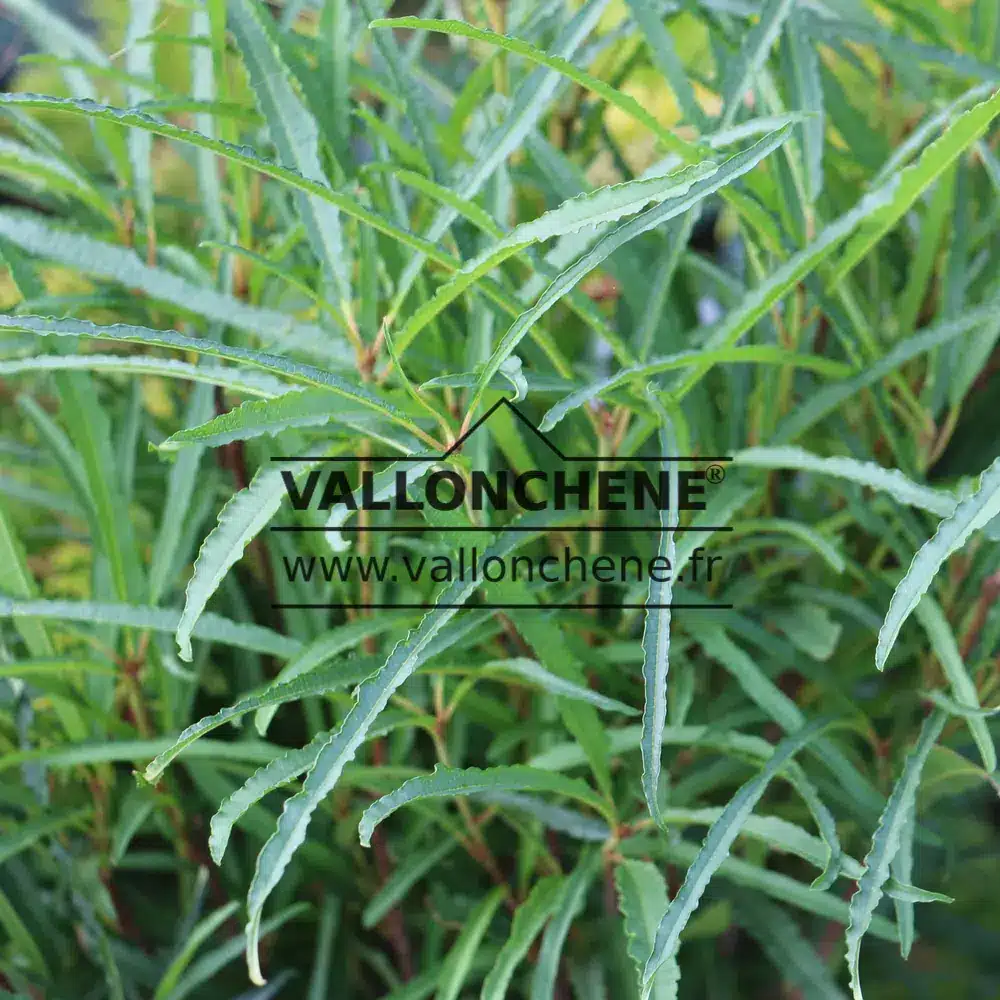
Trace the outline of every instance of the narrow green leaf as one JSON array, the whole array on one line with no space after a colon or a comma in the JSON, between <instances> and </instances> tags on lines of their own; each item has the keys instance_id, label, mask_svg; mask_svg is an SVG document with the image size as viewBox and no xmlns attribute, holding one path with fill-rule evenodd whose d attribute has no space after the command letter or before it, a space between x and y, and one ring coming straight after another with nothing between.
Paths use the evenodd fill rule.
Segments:
<instances>
[{"instance_id":1,"label":"narrow green leaf","mask_svg":"<svg viewBox=\"0 0 1000 1000\"><path fill-rule=\"evenodd\" d=\"M60 111L118 125L141 129L209 151L231 162L245 166L332 205L345 214L364 222L439 263L454 266L453 258L437 249L433 243L412 234L364 207L353 198L338 191L334 191L320 182L307 179L290 169L262 158L250 146L237 146L151 116L137 109L122 109L87 100L52 97L27 93L0 93L0 106L34 107Z\"/></svg>"},{"instance_id":2,"label":"narrow green leaf","mask_svg":"<svg viewBox=\"0 0 1000 1000\"><path fill-rule=\"evenodd\" d=\"M560 876L547 876L535 884L527 898L515 912L510 933L485 980L480 995L480 1000L502 1000L506 997L510 982L517 967L527 954L532 943L561 902L565 880Z\"/></svg>"},{"instance_id":3,"label":"narrow green leaf","mask_svg":"<svg viewBox=\"0 0 1000 1000\"><path fill-rule=\"evenodd\" d=\"M687 121L703 132L707 131L707 118L697 101L686 70L676 50L672 36L663 23L661 9L651 0L627 0L628 5L647 42L653 63L668 83Z\"/></svg>"},{"instance_id":4,"label":"narrow green leaf","mask_svg":"<svg viewBox=\"0 0 1000 1000\"><path fill-rule=\"evenodd\" d=\"M557 910L545 930L542 940L537 962L532 977L529 996L531 1000L554 1000L561 953L572 922L584 906L586 894L602 862L601 852L593 848L587 848L581 855L574 870L564 883Z\"/></svg>"},{"instance_id":5,"label":"narrow green leaf","mask_svg":"<svg viewBox=\"0 0 1000 1000\"><path fill-rule=\"evenodd\" d=\"M124 44L127 73L134 78L154 80L153 47L149 42L139 41L150 34L153 29L158 0L129 0L129 18ZM132 184L140 210L148 228L147 241L152 239L154 203L153 177L151 160L152 140L151 134L132 129L127 135L129 158L132 171ZM148 90L136 85L130 85L125 93L128 105L135 106L148 96Z\"/></svg>"},{"instance_id":6,"label":"narrow green leaf","mask_svg":"<svg viewBox=\"0 0 1000 1000\"><path fill-rule=\"evenodd\" d=\"M130 519L117 477L107 472L116 468L112 450L110 424L88 374L81 372L61 372L56 376L61 400L61 411L81 461L93 507L95 528L101 548L109 561L114 594L123 602L139 596L144 587Z\"/></svg>"},{"instance_id":7,"label":"narrow green leaf","mask_svg":"<svg viewBox=\"0 0 1000 1000\"><path fill-rule=\"evenodd\" d=\"M150 783L156 782L169 765L183 750L200 737L226 723L238 719L248 713L269 705L278 705L355 685L373 671L374 662L370 657L346 661L308 674L283 684L271 685L260 691L249 694L233 704L192 724L179 734L169 747L157 755L142 772L143 778Z\"/></svg>"},{"instance_id":8,"label":"narrow green leaf","mask_svg":"<svg viewBox=\"0 0 1000 1000\"><path fill-rule=\"evenodd\" d=\"M875 659L876 667L882 670L903 624L916 607L930 586L937 571L948 557L964 545L973 532L981 529L1000 513L1000 458L981 474L976 492L959 502L952 513L941 521L934 536L921 547L893 594L885 619L879 633Z\"/></svg>"},{"instance_id":9,"label":"narrow green leaf","mask_svg":"<svg viewBox=\"0 0 1000 1000\"><path fill-rule=\"evenodd\" d=\"M301 391L290 391L274 399L248 401L233 409L204 422L175 432L158 446L160 452L179 452L192 445L216 447L237 440L245 440L264 435L276 435L290 428L322 426L334 422L398 448L402 454L411 454L422 449L416 438L391 433L388 423L374 418L369 408L346 405L346 401L322 389L306 389Z\"/></svg>"},{"instance_id":10,"label":"narrow green leaf","mask_svg":"<svg viewBox=\"0 0 1000 1000\"><path fill-rule=\"evenodd\" d=\"M957 319L936 325L907 339L850 379L821 388L800 404L794 412L781 421L772 439L774 445L787 444L843 405L845 401L863 389L873 385L911 360L939 346L950 343L995 321L1000 301L1000 297L994 297L982 306L969 310Z\"/></svg>"},{"instance_id":11,"label":"narrow green leaf","mask_svg":"<svg viewBox=\"0 0 1000 1000\"><path fill-rule=\"evenodd\" d=\"M510 673L523 678L535 684L552 694L589 703L600 709L630 715L638 715L638 710L616 699L610 698L580 684L575 683L557 675L546 669L536 661L521 657L513 657L489 662L478 670L492 675L498 673Z\"/></svg>"},{"instance_id":12,"label":"narrow green leaf","mask_svg":"<svg viewBox=\"0 0 1000 1000\"><path fill-rule=\"evenodd\" d=\"M0 592L18 598L32 598L37 591L35 582L28 569L23 548L3 504L0 502ZM15 618L15 625L31 655L37 658L53 657L55 651L44 625L29 618ZM0 614L4 607L0 602Z\"/></svg>"},{"instance_id":13,"label":"narrow green leaf","mask_svg":"<svg viewBox=\"0 0 1000 1000\"><path fill-rule=\"evenodd\" d=\"M0 375L13 375L40 372L77 370L159 376L219 386L237 393L268 398L279 396L291 390L291 386L272 376L254 370L244 371L239 369L212 365L195 365L179 360L137 355L114 355L106 353L65 355L40 355L0 361Z\"/></svg>"},{"instance_id":14,"label":"narrow green leaf","mask_svg":"<svg viewBox=\"0 0 1000 1000\"><path fill-rule=\"evenodd\" d=\"M320 750L330 737L330 733L322 732L304 747L284 753L270 761L251 775L244 784L234 791L222 802L210 822L209 851L214 863L220 865L228 844L234 825L250 808L270 792L289 782L310 768L314 763Z\"/></svg>"},{"instance_id":15,"label":"narrow green leaf","mask_svg":"<svg viewBox=\"0 0 1000 1000\"><path fill-rule=\"evenodd\" d=\"M733 841L738 834L745 817L749 816L774 776L790 761L791 757L818 733L827 724L818 720L781 741L759 774L741 787L709 830L698 856L688 870L680 890L671 902L658 927L653 948L643 971L642 984L644 996L648 996L654 976L661 965L676 952L681 934L712 876L728 855Z\"/></svg>"},{"instance_id":16,"label":"narrow green leaf","mask_svg":"<svg viewBox=\"0 0 1000 1000\"><path fill-rule=\"evenodd\" d=\"M722 83L722 98L723 110L719 124L720 129L731 127L743 104L744 97L767 58L773 44L780 34L784 23L794 7L794 0L766 0L761 7L759 21L743 37L739 53L736 58L727 63Z\"/></svg>"},{"instance_id":17,"label":"narrow green leaf","mask_svg":"<svg viewBox=\"0 0 1000 1000\"><path fill-rule=\"evenodd\" d=\"M537 243L593 226L609 223L636 212L653 202L658 203L685 195L697 181L711 177L718 169L715 164L707 161L672 174L603 187L570 199L536 219L518 226L492 246L465 264L418 309L414 312L400 331L397 338L400 350L406 347L423 328L449 304L484 275L499 266L503 261Z\"/></svg>"},{"instance_id":18,"label":"narrow green leaf","mask_svg":"<svg viewBox=\"0 0 1000 1000\"><path fill-rule=\"evenodd\" d=\"M180 611L123 604L53 600L13 600L0 597L0 616L18 619L46 619L87 623L95 625L115 625L166 633L175 633L179 621ZM280 635L262 626L235 622L211 613L205 613L198 621L192 633L195 638L217 642L285 659L295 655L302 647L301 641Z\"/></svg>"},{"instance_id":19,"label":"narrow green leaf","mask_svg":"<svg viewBox=\"0 0 1000 1000\"><path fill-rule=\"evenodd\" d=\"M647 861L627 859L616 865L615 876L619 909L623 917L628 952L640 980L647 959L652 952L657 926L662 914L666 912L669 904L666 882L655 865ZM673 955L657 972L653 981L651 996L655 1000L676 1000L680 974L676 959Z\"/></svg>"},{"instance_id":20,"label":"narrow green leaf","mask_svg":"<svg viewBox=\"0 0 1000 1000\"><path fill-rule=\"evenodd\" d=\"M992 96L966 111L953 121L940 137L925 149L915 164L904 169L886 184L893 184L893 196L865 221L861 229L852 240L838 262L830 281L830 287L834 286L862 260L876 243L897 223L926 189L970 146L984 134L1000 111L1000 91L995 91Z\"/></svg>"},{"instance_id":21,"label":"narrow green leaf","mask_svg":"<svg viewBox=\"0 0 1000 1000\"><path fill-rule=\"evenodd\" d=\"M780 973L784 982L799 990L802 1000L844 1000L845 995L837 984L835 976L793 919L780 907L765 900L749 897L740 899L737 908L737 918L746 931L757 941L768 958Z\"/></svg>"},{"instance_id":22,"label":"narrow green leaf","mask_svg":"<svg viewBox=\"0 0 1000 1000\"><path fill-rule=\"evenodd\" d=\"M153 267L141 261L134 251L99 240L92 236L52 226L40 216L0 208L0 235L29 254L58 262L81 272L118 282L127 288L142 291L152 299L174 306L184 314L194 314L224 325L236 327L262 339L265 343L297 348L318 353L341 368L353 367L353 356L344 342L339 342L315 325L300 322L288 314L250 305L207 286L197 284L162 267Z\"/></svg>"},{"instance_id":23,"label":"narrow green leaf","mask_svg":"<svg viewBox=\"0 0 1000 1000\"><path fill-rule=\"evenodd\" d=\"M91 816L92 810L90 807L50 814L18 824L12 833L0 835L0 865L6 863L10 858L34 845L43 839L71 827L78 825Z\"/></svg>"},{"instance_id":24,"label":"narrow green leaf","mask_svg":"<svg viewBox=\"0 0 1000 1000\"><path fill-rule=\"evenodd\" d=\"M248 897L247 958L251 979L259 984L262 980L257 952L258 932L264 904L305 836L307 826L317 806L337 784L345 765L349 763L393 693L419 666L421 654L438 633L474 593L480 581L455 581L441 592L436 605L393 651L382 667L358 687L355 703L336 732L323 747L300 792L286 801L275 832L260 852ZM532 537L530 532L516 533L508 532L483 551L483 559L492 554L503 557ZM521 523L531 523L527 516Z\"/></svg>"},{"instance_id":25,"label":"narrow green leaf","mask_svg":"<svg viewBox=\"0 0 1000 1000\"><path fill-rule=\"evenodd\" d=\"M898 852L904 827L908 821L920 782L920 775L927 757L940 735L946 720L945 712L936 711L925 720L916 744L908 756L901 777L893 788L874 835L871 847L864 861L865 870L850 901L850 920L846 936L846 954L852 994L855 1000L863 1000L859 972L861 941L868 929L882 893L882 888L890 873L890 864Z\"/></svg>"},{"instance_id":26,"label":"narrow green leaf","mask_svg":"<svg viewBox=\"0 0 1000 1000\"><path fill-rule=\"evenodd\" d=\"M266 121L280 161L308 180L328 186L320 164L318 148L319 136L316 123L303 101L294 75L283 60L272 17L267 10L254 0L228 0L229 25L235 36L247 68L254 97ZM333 279L341 302L350 304L351 294L339 215L334 205L300 193L296 198L300 214L317 258Z\"/></svg>"},{"instance_id":27,"label":"narrow green leaf","mask_svg":"<svg viewBox=\"0 0 1000 1000\"><path fill-rule=\"evenodd\" d=\"M224 238L227 228L220 180L215 157L207 150L199 149L195 151L195 158L199 192L206 219L209 225L208 232L217 238ZM214 55L210 46L192 45L190 49L190 59L191 97L210 106L217 103L216 83L214 73ZM197 8L191 11L190 33L193 38L211 38L212 33L210 16L208 10ZM210 139L214 139L216 126L214 116L203 109L195 114L195 129Z\"/></svg>"},{"instance_id":28,"label":"narrow green leaf","mask_svg":"<svg viewBox=\"0 0 1000 1000\"><path fill-rule=\"evenodd\" d=\"M812 371L832 377L842 377L851 373L851 369L842 363L814 355L799 354L773 345L747 345L743 346L728 346L714 350L692 350L650 360L642 364L624 369L577 390L557 402L545 413L539 426L542 431L551 430L567 413L584 405L608 391L662 372L698 365L741 363L753 363L783 365Z\"/></svg>"},{"instance_id":29,"label":"narrow green leaf","mask_svg":"<svg viewBox=\"0 0 1000 1000\"><path fill-rule=\"evenodd\" d=\"M481 900L467 917L457 938L445 958L439 978L435 1000L458 1000L470 972L472 963L489 928L495 914L505 895L505 887L498 886L492 890Z\"/></svg>"},{"instance_id":30,"label":"narrow green leaf","mask_svg":"<svg viewBox=\"0 0 1000 1000\"><path fill-rule=\"evenodd\" d=\"M679 471L676 462L666 461L664 465L668 476L668 508L660 512L661 528L657 553L670 569L665 580L650 574L642 640L644 696L641 751L643 764L642 785L647 808L655 823L660 824L659 788L661 769L662 738L667 716L667 680L669 668L672 593L674 568L677 564L675 530L679 523ZM677 455L676 433L671 418L663 408L656 405L659 422L659 447L662 455Z\"/></svg>"},{"instance_id":31,"label":"narrow green leaf","mask_svg":"<svg viewBox=\"0 0 1000 1000\"><path fill-rule=\"evenodd\" d=\"M82 176L66 162L53 156L47 156L20 142L5 137L0 139L0 173L15 177L35 190L48 190L76 198L111 221L114 217L114 210L103 196L86 177Z\"/></svg>"},{"instance_id":32,"label":"narrow green leaf","mask_svg":"<svg viewBox=\"0 0 1000 1000\"><path fill-rule=\"evenodd\" d=\"M199 948L228 920L232 917L239 905L237 901L231 901L211 913L196 924L165 971L159 982L153 995L153 1000L168 1000L173 995L178 982L192 961Z\"/></svg>"},{"instance_id":33,"label":"narrow green leaf","mask_svg":"<svg viewBox=\"0 0 1000 1000\"><path fill-rule=\"evenodd\" d=\"M364 811L359 826L359 836L362 846L369 846L374 829L396 810L413 801L428 798L474 795L482 792L515 791L537 792L542 791L565 796L587 805L606 815L607 805L599 795L579 779L568 779L552 772L521 765L500 766L483 770L478 768L449 768L438 765L431 774L414 778L406 782L393 792L378 799Z\"/></svg>"},{"instance_id":34,"label":"narrow green leaf","mask_svg":"<svg viewBox=\"0 0 1000 1000\"><path fill-rule=\"evenodd\" d=\"M482 371L470 408L470 413L502 363L515 349L530 327L585 276L621 246L643 233L684 212L747 172L787 140L791 127L787 126L761 140L749 149L723 162L712 176L693 185L686 195L669 199L609 231L585 254L550 283L535 304L521 314L503 336Z\"/></svg>"},{"instance_id":35,"label":"narrow green leaf","mask_svg":"<svg viewBox=\"0 0 1000 1000\"><path fill-rule=\"evenodd\" d=\"M376 926L405 896L412 886L422 878L457 847L457 842L450 838L446 838L430 847L409 853L394 870L391 876L384 884L368 901L362 913L362 926L369 928Z\"/></svg>"},{"instance_id":36,"label":"narrow green leaf","mask_svg":"<svg viewBox=\"0 0 1000 1000\"><path fill-rule=\"evenodd\" d=\"M330 974L336 933L340 919L341 905L339 897L329 892L324 898L317 931L317 942L314 953L311 975L306 1000L328 1000Z\"/></svg>"},{"instance_id":37,"label":"narrow green leaf","mask_svg":"<svg viewBox=\"0 0 1000 1000\"><path fill-rule=\"evenodd\" d=\"M732 460L735 465L768 469L793 469L841 478L878 491L887 493L900 503L925 510L945 518L954 511L957 501L955 497L946 491L925 486L914 482L897 469L887 469L871 462L861 462L855 459L839 456L823 458L796 446L750 448L735 453Z\"/></svg>"},{"instance_id":38,"label":"narrow green leaf","mask_svg":"<svg viewBox=\"0 0 1000 1000\"><path fill-rule=\"evenodd\" d=\"M185 604L177 627L176 636L180 657L189 663L192 659L191 636L196 623L227 572L242 556L246 548L274 516L286 495L286 488L281 468L273 465L259 470L246 488L235 493L220 511L217 524L203 541L185 592ZM317 463L299 464L295 469L306 475Z\"/></svg>"},{"instance_id":39,"label":"narrow green leaf","mask_svg":"<svg viewBox=\"0 0 1000 1000\"><path fill-rule=\"evenodd\" d=\"M931 641L931 646L948 680L955 700L977 711L980 707L976 686L965 665L953 632L940 607L929 595L925 594L915 607L914 612ZM997 769L997 757L995 747L985 719L975 715L967 717L968 727L980 753L985 771L991 773Z\"/></svg>"},{"instance_id":40,"label":"narrow green leaf","mask_svg":"<svg viewBox=\"0 0 1000 1000\"><path fill-rule=\"evenodd\" d=\"M489 133L477 150L472 164L459 180L456 193L465 200L474 197L536 125L561 81L560 74L552 69L539 69L523 80L512 97L511 104L501 123ZM587 0L560 33L549 49L552 56L567 60L571 59L601 18L610 0ZM397 312L417 277L427 254L422 251L414 255L408 263L398 282L392 311ZM435 244L459 214L450 206L443 206L435 215L425 234L426 242Z\"/></svg>"},{"instance_id":41,"label":"narrow green leaf","mask_svg":"<svg viewBox=\"0 0 1000 1000\"><path fill-rule=\"evenodd\" d=\"M666 128L632 97L574 65L567 56L546 52L522 39L500 34L455 20L436 20L414 17L377 19L371 23L372 28L409 28L438 31L492 45L520 56L537 65L544 67L590 91L652 131L669 150L686 152L694 149Z\"/></svg>"},{"instance_id":42,"label":"narrow green leaf","mask_svg":"<svg viewBox=\"0 0 1000 1000\"><path fill-rule=\"evenodd\" d=\"M775 269L758 285L748 292L738 305L729 312L704 343L705 349L713 349L733 344L752 327L793 288L813 271L866 219L890 202L895 190L895 181L864 196L857 205L821 231L812 242ZM706 365L680 379L671 391L675 398L681 398L701 379L710 366Z\"/></svg>"},{"instance_id":43,"label":"narrow green leaf","mask_svg":"<svg viewBox=\"0 0 1000 1000\"><path fill-rule=\"evenodd\" d=\"M159 604L177 560L182 530L196 488L199 465L203 449L194 446L181 455L170 470L159 529L154 546L149 575L149 602L153 605ZM198 385L191 393L185 413L185 422L205 420L214 409L214 393L206 385Z\"/></svg>"},{"instance_id":44,"label":"narrow green leaf","mask_svg":"<svg viewBox=\"0 0 1000 1000\"><path fill-rule=\"evenodd\" d=\"M794 10L785 25L788 57L790 67L795 106L807 116L802 123L801 129L806 188L810 203L814 204L822 191L824 182L823 171L824 139L825 130L824 101L818 49L813 39L807 36L798 14Z\"/></svg>"},{"instance_id":45,"label":"narrow green leaf","mask_svg":"<svg viewBox=\"0 0 1000 1000\"><path fill-rule=\"evenodd\" d=\"M324 388L351 398L412 429L410 422L395 406L362 386L357 386L346 379L319 368L250 349L224 345L215 341L187 337L177 333L121 324L99 326L86 321L32 316L5 316L0 316L0 328L36 334L74 337L143 344L193 352L245 363L259 369L280 375L292 382Z\"/></svg>"},{"instance_id":46,"label":"narrow green leaf","mask_svg":"<svg viewBox=\"0 0 1000 1000\"><path fill-rule=\"evenodd\" d=\"M923 695L936 705L954 716L965 718L985 718L1000 714L1000 706L986 709L977 708L961 704L938 691L931 691Z\"/></svg>"}]
</instances>

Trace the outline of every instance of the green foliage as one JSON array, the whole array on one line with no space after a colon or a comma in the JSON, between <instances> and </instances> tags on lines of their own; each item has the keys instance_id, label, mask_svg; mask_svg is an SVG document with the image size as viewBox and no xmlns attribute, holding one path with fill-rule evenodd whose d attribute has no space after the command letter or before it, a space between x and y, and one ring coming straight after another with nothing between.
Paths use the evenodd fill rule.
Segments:
<instances>
[{"instance_id":1,"label":"green foliage","mask_svg":"<svg viewBox=\"0 0 1000 1000\"><path fill-rule=\"evenodd\" d=\"M0 435L0 987L14 996L180 1000L184 997L541 1000L736 998L993 998L999 993L995 865L1000 609L997 311L1000 306L1000 25L995 0L705 3L497 0L427 5L418 18L372 0L107 1L100 45L38 0L7 4L41 51L14 93L0 95L1 214ZM598 511L356 508L442 471L464 484L479 472L609 468L662 472L667 502L652 520L607 504ZM538 558L563 552L584 559L657 556L673 573L639 580L337 575L332 559ZM684 473L725 465L691 510ZM713 230L713 252L696 250L699 220Z\"/></svg>"}]
</instances>

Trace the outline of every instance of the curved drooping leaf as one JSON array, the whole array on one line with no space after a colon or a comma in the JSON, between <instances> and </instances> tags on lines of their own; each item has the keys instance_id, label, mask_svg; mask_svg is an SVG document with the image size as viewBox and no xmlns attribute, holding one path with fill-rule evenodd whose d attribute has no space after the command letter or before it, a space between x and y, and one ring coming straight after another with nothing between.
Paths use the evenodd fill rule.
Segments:
<instances>
[{"instance_id":1,"label":"curved drooping leaf","mask_svg":"<svg viewBox=\"0 0 1000 1000\"><path fill-rule=\"evenodd\" d=\"M918 740L908 756L901 776L893 788L874 835L871 847L864 861L865 870L850 901L850 920L846 936L846 954L852 994L856 1000L862 1000L859 965L861 942L868 929L890 873L890 865L900 847L901 837L915 800L924 763L940 735L947 717L943 711L937 710L924 721Z\"/></svg>"},{"instance_id":2,"label":"curved drooping leaf","mask_svg":"<svg viewBox=\"0 0 1000 1000\"><path fill-rule=\"evenodd\" d=\"M663 917L656 932L654 945L643 970L642 987L644 996L648 996L654 976L662 964L677 951L681 934L712 876L728 855L733 841L739 832L745 817L750 815L772 779L790 760L792 756L816 735L827 723L816 721L783 740L759 773L739 789L708 832L702 847L686 874L684 882Z\"/></svg>"},{"instance_id":3,"label":"curved drooping leaf","mask_svg":"<svg viewBox=\"0 0 1000 1000\"><path fill-rule=\"evenodd\" d=\"M536 883L526 899L514 913L510 934L484 981L479 1000L504 1000L511 980L517 967L527 954L533 942L559 905L562 897L565 880L562 876L547 876Z\"/></svg>"},{"instance_id":4,"label":"curved drooping leaf","mask_svg":"<svg viewBox=\"0 0 1000 1000\"><path fill-rule=\"evenodd\" d=\"M618 896L618 906L623 918L628 954L634 964L640 983L646 960L652 952L658 922L669 906L666 882L655 865L647 861L627 859L616 865L614 878ZM675 956L671 956L655 974L650 994L653 1000L676 1000L680 971Z\"/></svg>"},{"instance_id":5,"label":"curved drooping leaf","mask_svg":"<svg viewBox=\"0 0 1000 1000\"><path fill-rule=\"evenodd\" d=\"M272 685L244 697L230 706L197 721L180 733L171 745L152 760L143 771L143 779L154 783L171 763L183 750L200 737L226 723L265 706L276 705L345 688L360 682L373 671L376 662L371 658L360 658L343 662L279 685Z\"/></svg>"},{"instance_id":6,"label":"curved drooping leaf","mask_svg":"<svg viewBox=\"0 0 1000 1000\"><path fill-rule=\"evenodd\" d=\"M607 804L595 791L578 779L569 779L551 772L522 765L500 766L486 769L472 768L449 768L438 765L430 775L413 778L391 793L376 800L363 814L359 826L359 836L362 846L369 846L372 834L377 826L395 811L410 802L431 797L452 797L502 791L528 792L547 792L568 797L591 807L607 816Z\"/></svg>"},{"instance_id":7,"label":"curved drooping leaf","mask_svg":"<svg viewBox=\"0 0 1000 1000\"><path fill-rule=\"evenodd\" d=\"M752 363L783 365L809 370L834 377L850 375L851 369L842 363L818 356L801 354L771 345L725 346L717 350L693 350L650 360L634 367L624 369L573 392L556 403L545 413L539 425L542 431L551 430L569 412L582 406L599 397L605 392L661 372L697 365L713 364Z\"/></svg>"},{"instance_id":8,"label":"curved drooping leaf","mask_svg":"<svg viewBox=\"0 0 1000 1000\"><path fill-rule=\"evenodd\" d=\"M96 625L116 625L165 633L175 633L180 617L180 611L123 604L53 600L13 600L0 596L0 617L36 618L86 623ZM221 643L285 659L295 655L302 649L302 643L298 640L284 636L262 626L235 622L212 613L206 613L200 617L192 632L194 638Z\"/></svg>"},{"instance_id":9,"label":"curved drooping leaf","mask_svg":"<svg viewBox=\"0 0 1000 1000\"><path fill-rule=\"evenodd\" d=\"M675 530L679 524L679 497L680 481L677 461L664 461L668 478L668 508L660 511L660 529L657 554L670 569L664 580L650 572L642 640L644 697L641 751L643 767L642 784L647 808L655 823L660 823L659 787L661 768L662 738L667 716L667 682L669 663L673 577L677 564ZM662 456L677 455L676 433L671 418L651 395L650 400L657 412L660 425L658 439Z\"/></svg>"},{"instance_id":10,"label":"curved drooping leaf","mask_svg":"<svg viewBox=\"0 0 1000 1000\"><path fill-rule=\"evenodd\" d=\"M249 401L204 423L177 431L159 445L158 451L172 452L194 444L214 447L238 440L246 440L263 435L274 435L291 428L323 426L331 422L343 425L358 433L371 437L399 450L401 454L411 454L421 450L421 443L414 437L397 431L385 420L380 420L368 406L352 406L343 398L336 398L324 389L293 390L288 386L281 398Z\"/></svg>"},{"instance_id":11,"label":"curved drooping leaf","mask_svg":"<svg viewBox=\"0 0 1000 1000\"><path fill-rule=\"evenodd\" d=\"M750 170L788 139L792 126L787 126L767 136L745 151L723 162L712 176L695 183L685 195L668 199L609 231L577 261L555 278L531 307L520 314L504 335L483 367L470 407L470 413L502 363L514 350L532 325L560 299L576 286L580 280L624 244L689 209Z\"/></svg>"},{"instance_id":12,"label":"curved drooping leaf","mask_svg":"<svg viewBox=\"0 0 1000 1000\"><path fill-rule=\"evenodd\" d=\"M286 801L275 832L260 852L248 896L247 957L251 978L259 984L262 980L257 952L259 929L264 904L303 840L311 817L320 802L336 786L345 765L351 761L368 732L394 692L417 668L422 654L442 628L472 596L481 580L456 580L442 591L434 607L407 637L399 642L381 668L358 688L355 703L336 732L323 747L300 792ZM493 554L502 558L533 537L531 532L507 532L483 551L483 559ZM529 515L520 520L526 527L536 523Z\"/></svg>"},{"instance_id":13,"label":"curved drooping leaf","mask_svg":"<svg viewBox=\"0 0 1000 1000\"><path fill-rule=\"evenodd\" d=\"M302 774L314 764L321 748L330 737L330 732L320 732L307 746L281 754L253 773L242 786L235 790L222 802L210 821L209 852L214 862L219 866L225 853L234 825L251 807L271 792Z\"/></svg>"},{"instance_id":14,"label":"curved drooping leaf","mask_svg":"<svg viewBox=\"0 0 1000 1000\"><path fill-rule=\"evenodd\" d=\"M951 687L956 702L965 705L978 712L980 707L976 686L967 669L952 630L939 605L926 593L913 610L931 641L931 647L939 661ZM967 725L979 751L986 772L991 773L997 769L997 757L994 743L985 718L974 714L967 717Z\"/></svg>"},{"instance_id":15,"label":"curved drooping leaf","mask_svg":"<svg viewBox=\"0 0 1000 1000\"><path fill-rule=\"evenodd\" d=\"M248 486L234 494L220 511L217 524L203 541L185 592L185 603L176 631L176 639L181 659L190 662L192 658L191 635L196 623L227 572L242 556L245 549L274 516L287 493L282 469L274 465L264 467L256 473ZM300 463L296 468L298 472L307 474L318 463Z\"/></svg>"},{"instance_id":16,"label":"curved drooping leaf","mask_svg":"<svg viewBox=\"0 0 1000 1000\"><path fill-rule=\"evenodd\" d=\"M768 469L793 469L841 478L878 491L887 493L900 503L920 508L943 517L951 515L958 501L950 492L915 483L897 469L887 469L872 462L863 462L844 456L821 457L794 446L775 447L755 447L736 452L732 458L735 465Z\"/></svg>"},{"instance_id":17,"label":"curved drooping leaf","mask_svg":"<svg viewBox=\"0 0 1000 1000\"><path fill-rule=\"evenodd\" d=\"M977 490L970 496L960 501L951 514L941 521L934 536L925 543L915 555L906 573L895 590L878 637L875 659L876 667L882 670L903 624L928 590L938 569L951 554L960 549L974 532L983 528L1000 513L1000 458L981 474Z\"/></svg>"}]
</instances>

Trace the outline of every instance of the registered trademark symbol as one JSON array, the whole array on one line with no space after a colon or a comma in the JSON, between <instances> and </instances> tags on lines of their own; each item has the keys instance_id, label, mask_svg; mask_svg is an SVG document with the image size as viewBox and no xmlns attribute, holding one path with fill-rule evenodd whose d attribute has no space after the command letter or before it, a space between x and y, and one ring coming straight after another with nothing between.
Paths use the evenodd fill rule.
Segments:
<instances>
[{"instance_id":1,"label":"registered trademark symbol","mask_svg":"<svg viewBox=\"0 0 1000 1000\"><path fill-rule=\"evenodd\" d=\"M725 477L725 470L722 465L713 464L708 466L706 474L707 478L710 483L717 484L723 481Z\"/></svg>"}]
</instances>

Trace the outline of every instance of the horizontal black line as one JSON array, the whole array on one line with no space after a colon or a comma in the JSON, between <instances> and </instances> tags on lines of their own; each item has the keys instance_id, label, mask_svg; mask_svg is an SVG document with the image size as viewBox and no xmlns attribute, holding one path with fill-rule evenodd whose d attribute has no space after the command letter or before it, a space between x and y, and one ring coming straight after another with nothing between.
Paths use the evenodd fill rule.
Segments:
<instances>
[{"instance_id":1,"label":"horizontal black line","mask_svg":"<svg viewBox=\"0 0 1000 1000\"><path fill-rule=\"evenodd\" d=\"M344 526L338 527L294 525L290 526L271 526L270 531L294 533L336 531L350 533L377 532L375 533L412 531L417 532L440 531L444 532L489 533L509 532L514 533L536 533L548 531L602 532L621 533L635 531L643 532L682 531L729 532L735 530L729 526L680 526L672 528L650 525L620 526L566 525L540 526L536 527L526 526L471 526L439 527L430 525L398 526L387 525L375 526Z\"/></svg>"},{"instance_id":2,"label":"horizontal black line","mask_svg":"<svg viewBox=\"0 0 1000 1000\"><path fill-rule=\"evenodd\" d=\"M350 462L443 461L447 456L435 454L433 455L393 455L389 456L375 455L301 456L278 456L270 458L271 462L299 463L308 462ZM561 456L563 460L570 462L615 462L638 461L716 462L726 462L733 461L732 456L690 456L630 455L626 456Z\"/></svg>"},{"instance_id":3,"label":"horizontal black line","mask_svg":"<svg viewBox=\"0 0 1000 1000\"><path fill-rule=\"evenodd\" d=\"M333 603L273 603L271 609L338 609L371 610L399 609L410 610L450 609L463 610L542 610L561 609L565 610L582 609L683 609L726 610L733 609L735 605L726 603L708 604L675 603L661 604L572 603L568 604L494 604L490 603L476 604L425 604L403 603L368 604Z\"/></svg>"}]
</instances>

